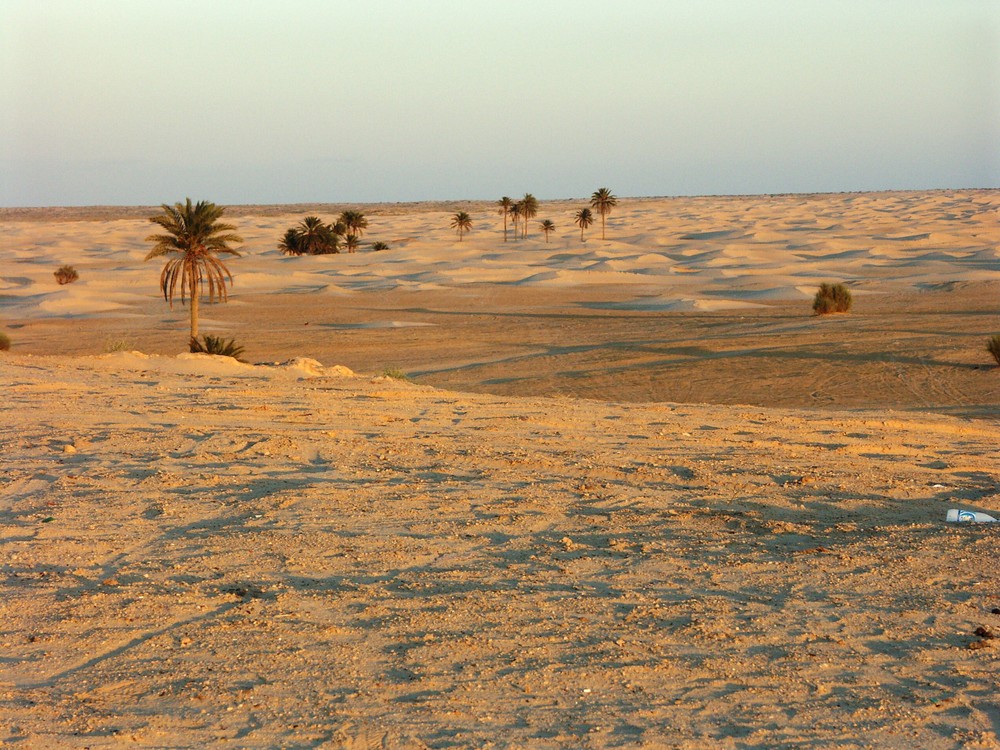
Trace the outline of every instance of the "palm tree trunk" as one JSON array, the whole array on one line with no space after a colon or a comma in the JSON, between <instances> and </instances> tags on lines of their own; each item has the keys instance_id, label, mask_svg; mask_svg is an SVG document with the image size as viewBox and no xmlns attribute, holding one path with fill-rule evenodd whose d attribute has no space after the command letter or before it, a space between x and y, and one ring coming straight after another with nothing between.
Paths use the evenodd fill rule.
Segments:
<instances>
[{"instance_id":1,"label":"palm tree trunk","mask_svg":"<svg viewBox=\"0 0 1000 750\"><path fill-rule=\"evenodd\" d=\"M602 240L605 240L605 218L606 214L603 212L601 213L602 219Z\"/></svg>"},{"instance_id":2,"label":"palm tree trunk","mask_svg":"<svg viewBox=\"0 0 1000 750\"><path fill-rule=\"evenodd\" d=\"M190 316L191 339L197 339L198 335L198 311L199 301L197 285L195 279L192 277L190 292L191 299Z\"/></svg>"},{"instance_id":3,"label":"palm tree trunk","mask_svg":"<svg viewBox=\"0 0 1000 750\"><path fill-rule=\"evenodd\" d=\"M506 211L504 211L504 242L507 243L508 223L508 215Z\"/></svg>"}]
</instances>

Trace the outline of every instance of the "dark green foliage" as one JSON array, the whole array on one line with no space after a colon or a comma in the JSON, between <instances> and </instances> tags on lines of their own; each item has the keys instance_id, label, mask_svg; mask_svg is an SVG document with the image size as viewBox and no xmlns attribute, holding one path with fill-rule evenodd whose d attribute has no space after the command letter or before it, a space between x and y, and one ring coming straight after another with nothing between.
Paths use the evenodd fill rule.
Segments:
<instances>
[{"instance_id":1,"label":"dark green foliage","mask_svg":"<svg viewBox=\"0 0 1000 750\"><path fill-rule=\"evenodd\" d=\"M59 285L63 285L71 283L79 279L79 275L75 268L69 265L64 265L54 272L54 275Z\"/></svg>"},{"instance_id":2,"label":"dark green foliage","mask_svg":"<svg viewBox=\"0 0 1000 750\"><path fill-rule=\"evenodd\" d=\"M849 311L852 304L852 297L848 289L842 284L832 284L822 283L814 299L813 308L814 312L819 315Z\"/></svg>"},{"instance_id":3,"label":"dark green foliage","mask_svg":"<svg viewBox=\"0 0 1000 750\"><path fill-rule=\"evenodd\" d=\"M240 358L243 352L243 347L236 345L234 338L227 342L221 337L216 337L209 335L203 336L203 342L197 339L192 337L190 341L190 353L203 353L222 356L228 356L243 362Z\"/></svg>"},{"instance_id":4,"label":"dark green foliage","mask_svg":"<svg viewBox=\"0 0 1000 750\"><path fill-rule=\"evenodd\" d=\"M995 335L987 340L986 350L993 356L999 367L1000 365L1000 335Z\"/></svg>"},{"instance_id":5,"label":"dark green foliage","mask_svg":"<svg viewBox=\"0 0 1000 750\"><path fill-rule=\"evenodd\" d=\"M382 241L376 241L371 246L372 250L377 251L382 251L390 249L388 244Z\"/></svg>"},{"instance_id":6,"label":"dark green foliage","mask_svg":"<svg viewBox=\"0 0 1000 750\"><path fill-rule=\"evenodd\" d=\"M6 334L0 333L0 351L6 351L10 349L11 344L11 340Z\"/></svg>"},{"instance_id":7,"label":"dark green foliage","mask_svg":"<svg viewBox=\"0 0 1000 750\"><path fill-rule=\"evenodd\" d=\"M289 255L311 255L339 253L339 237L338 226L325 224L317 217L309 216L302 220L298 226L287 229L277 248L283 253Z\"/></svg>"}]
</instances>

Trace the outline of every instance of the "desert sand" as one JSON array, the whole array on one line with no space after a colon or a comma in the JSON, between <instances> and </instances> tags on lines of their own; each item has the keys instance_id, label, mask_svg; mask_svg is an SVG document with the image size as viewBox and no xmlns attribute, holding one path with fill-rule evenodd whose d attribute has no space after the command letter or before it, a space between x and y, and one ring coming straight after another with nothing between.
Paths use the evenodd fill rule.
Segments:
<instances>
[{"instance_id":1,"label":"desert sand","mask_svg":"<svg viewBox=\"0 0 1000 750\"><path fill-rule=\"evenodd\" d=\"M388 251L289 259L275 249L283 230L310 213L328 220L348 206L233 207L226 213L246 239L228 304L202 307L202 332L237 338L248 362L185 353L186 308L169 309L157 290L160 263L143 263L153 209L0 209L0 328L14 343L0 358L4 410L0 442L0 742L16 747L671 748L732 747L1000 748L1000 524L947 524L944 513L954 506L1000 516L1000 375L983 347L1000 329L1000 194L996 190L835 195L626 199L581 242L570 216L584 201L543 202L536 221L550 217L559 228L548 243L534 226L527 240L504 242L501 219L489 202L366 206L369 240L389 242ZM856 295L851 314L813 318L810 298L821 281L845 281ZM457 209L472 214L474 229L460 243L447 221ZM79 270L80 281L59 287L51 273L65 263Z\"/></svg>"}]
</instances>

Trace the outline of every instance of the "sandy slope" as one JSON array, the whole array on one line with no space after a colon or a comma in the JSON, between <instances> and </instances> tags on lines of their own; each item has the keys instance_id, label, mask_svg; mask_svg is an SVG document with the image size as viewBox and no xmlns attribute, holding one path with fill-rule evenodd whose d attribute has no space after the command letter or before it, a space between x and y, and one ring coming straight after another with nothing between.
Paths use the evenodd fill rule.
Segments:
<instances>
[{"instance_id":1,"label":"sandy slope","mask_svg":"<svg viewBox=\"0 0 1000 750\"><path fill-rule=\"evenodd\" d=\"M465 203L478 228L461 244L446 229L454 205L372 206L370 236L391 242L390 252L283 259L272 244L301 213L257 207L232 210L248 242L231 303L205 309L205 330L239 338L252 360L289 361L267 366L182 354L185 310L168 311L156 294L157 268L143 263L146 212L4 211L0 233L0 326L16 343L0 360L0 743L20 747L682 747L1000 747L1000 640L999 525L948 525L942 520L949 506L1000 514L1000 382L980 348L998 325L997 192L626 200L613 215L605 243L593 230L584 248L568 219L576 204L542 204L561 229L558 238L504 244L492 206ZM846 280L858 294L855 313L826 320L808 316L809 290L823 280ZM58 288L51 272L64 262L79 268L81 281ZM416 383L353 374L366 373L402 366ZM147 353L99 354L120 337Z\"/></svg>"},{"instance_id":2,"label":"sandy slope","mask_svg":"<svg viewBox=\"0 0 1000 750\"><path fill-rule=\"evenodd\" d=\"M580 401L463 396L396 381L345 376L311 364L267 368L123 355L77 359L14 356L0 361L8 406L2 433L3 489L2 678L0 740L47 747L150 746L306 747L322 741L335 746L480 747L702 747L706 746L993 747L1000 732L1000 640L974 650L979 626L1000 632L996 555L1000 526L944 524L945 509L956 505L1000 514L1000 427L939 416L915 417L673 405L617 405Z\"/></svg>"}]
</instances>

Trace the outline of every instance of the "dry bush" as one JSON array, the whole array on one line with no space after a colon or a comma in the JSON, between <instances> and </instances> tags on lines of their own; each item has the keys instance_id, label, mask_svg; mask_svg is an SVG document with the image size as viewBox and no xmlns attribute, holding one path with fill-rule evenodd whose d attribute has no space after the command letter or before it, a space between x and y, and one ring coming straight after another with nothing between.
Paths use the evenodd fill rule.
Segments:
<instances>
[{"instance_id":1,"label":"dry bush","mask_svg":"<svg viewBox=\"0 0 1000 750\"><path fill-rule=\"evenodd\" d=\"M813 310L818 315L833 313L848 312L852 304L852 296L848 289L842 284L832 284L822 283L814 299Z\"/></svg>"},{"instance_id":2,"label":"dry bush","mask_svg":"<svg viewBox=\"0 0 1000 750\"><path fill-rule=\"evenodd\" d=\"M11 343L10 339L5 333L0 333L0 351L6 351L10 349Z\"/></svg>"},{"instance_id":3,"label":"dry bush","mask_svg":"<svg viewBox=\"0 0 1000 750\"><path fill-rule=\"evenodd\" d=\"M79 279L79 275L75 268L69 265L64 265L54 272L54 275L59 285L63 285L71 283Z\"/></svg>"},{"instance_id":4,"label":"dry bush","mask_svg":"<svg viewBox=\"0 0 1000 750\"><path fill-rule=\"evenodd\" d=\"M986 350L991 354L1000 367L1000 335L995 335L987 340Z\"/></svg>"}]
</instances>

